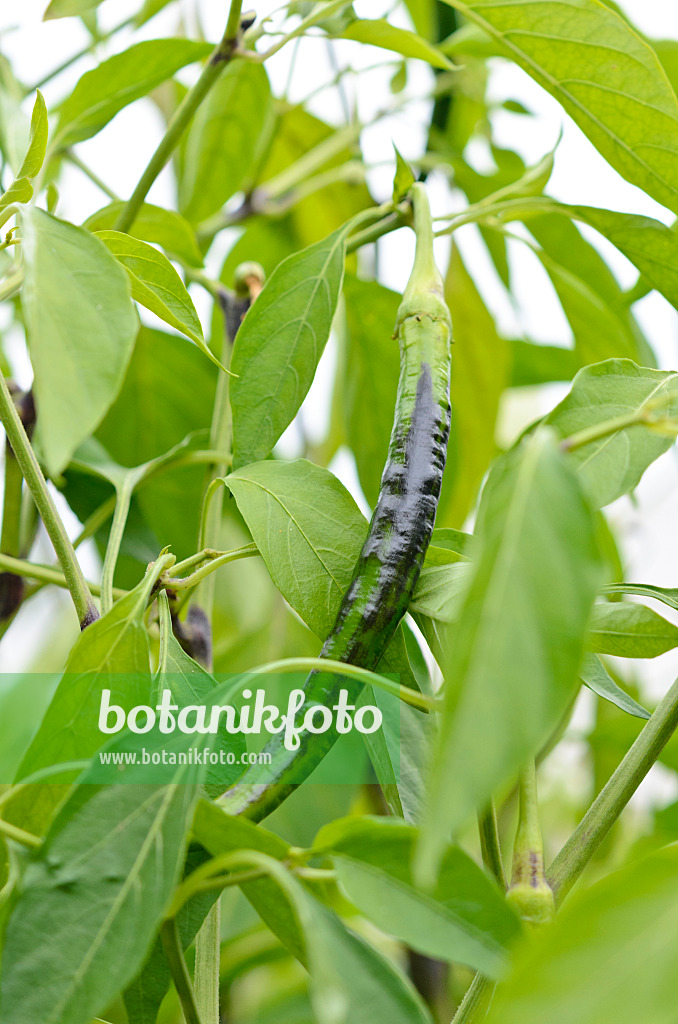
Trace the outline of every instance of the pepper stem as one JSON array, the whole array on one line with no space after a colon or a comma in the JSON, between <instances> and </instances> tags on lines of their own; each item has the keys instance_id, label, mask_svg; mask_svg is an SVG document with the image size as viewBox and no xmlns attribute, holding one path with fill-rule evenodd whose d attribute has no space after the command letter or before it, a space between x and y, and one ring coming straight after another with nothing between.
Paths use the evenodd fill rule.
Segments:
<instances>
[{"instance_id":1,"label":"pepper stem","mask_svg":"<svg viewBox=\"0 0 678 1024\"><path fill-rule=\"evenodd\" d=\"M411 193L413 212L413 226L416 237L416 246L413 268L400 305L397 318L398 327L408 317L424 315L450 324L450 314L445 302L443 280L435 261L433 244L434 237L430 206L424 184L418 182L412 185Z\"/></svg>"},{"instance_id":2,"label":"pepper stem","mask_svg":"<svg viewBox=\"0 0 678 1024\"><path fill-rule=\"evenodd\" d=\"M519 818L514 849L511 884L507 897L523 920L530 925L538 925L552 919L555 912L554 897L545 875L542 837L539 821L535 764L533 760L521 773L519 781Z\"/></svg>"}]
</instances>

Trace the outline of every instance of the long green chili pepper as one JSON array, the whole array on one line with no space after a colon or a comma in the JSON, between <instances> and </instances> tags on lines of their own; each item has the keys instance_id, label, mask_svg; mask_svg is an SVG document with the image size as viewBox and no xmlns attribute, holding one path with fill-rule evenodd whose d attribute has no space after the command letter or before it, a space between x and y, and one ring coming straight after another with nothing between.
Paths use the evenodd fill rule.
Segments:
<instances>
[{"instance_id":1,"label":"long green chili pepper","mask_svg":"<svg viewBox=\"0 0 678 1024\"><path fill-rule=\"evenodd\" d=\"M442 280L433 258L433 238L430 211L424 185L415 183L412 191L416 245L415 264L397 315L396 332L400 347L400 372L394 423L378 501L350 584L344 596L334 626L319 656L375 669L406 610L421 569L433 529L445 461L450 422L449 404L451 323L443 292ZM264 749L271 757L272 782L255 782L257 768L249 769L238 783L222 795L219 802L231 814L242 814L257 821L267 816L314 770L338 737L334 731L319 734L301 733L299 749L287 750L280 735L272 738ZM304 685L305 702L296 715L300 723L309 708L319 704L332 708L342 687L354 702L362 686L354 681L313 671Z\"/></svg>"}]
</instances>

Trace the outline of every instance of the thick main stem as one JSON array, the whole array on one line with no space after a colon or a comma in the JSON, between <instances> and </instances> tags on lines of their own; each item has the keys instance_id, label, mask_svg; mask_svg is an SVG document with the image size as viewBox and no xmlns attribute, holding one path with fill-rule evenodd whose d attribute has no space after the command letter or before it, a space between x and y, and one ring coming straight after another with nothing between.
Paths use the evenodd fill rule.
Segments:
<instances>
[{"instance_id":1,"label":"thick main stem","mask_svg":"<svg viewBox=\"0 0 678 1024\"><path fill-rule=\"evenodd\" d=\"M557 856L547 873L547 877L555 896L556 904L560 904L581 874L591 858L659 756L662 750L678 726L678 680L675 681L607 783Z\"/></svg>"},{"instance_id":2,"label":"thick main stem","mask_svg":"<svg viewBox=\"0 0 678 1024\"><path fill-rule=\"evenodd\" d=\"M98 618L99 614L76 557L74 549L59 515L36 457L11 396L4 375L0 374L0 417L18 464L55 550L75 606L82 629Z\"/></svg>"},{"instance_id":3,"label":"thick main stem","mask_svg":"<svg viewBox=\"0 0 678 1024\"><path fill-rule=\"evenodd\" d=\"M115 225L116 230L126 232L130 229L153 183L168 162L195 113L226 66L235 55L239 34L242 0L232 0L224 36L211 55L196 83L190 88L171 119L165 133L142 175L132 195L121 212Z\"/></svg>"}]
</instances>

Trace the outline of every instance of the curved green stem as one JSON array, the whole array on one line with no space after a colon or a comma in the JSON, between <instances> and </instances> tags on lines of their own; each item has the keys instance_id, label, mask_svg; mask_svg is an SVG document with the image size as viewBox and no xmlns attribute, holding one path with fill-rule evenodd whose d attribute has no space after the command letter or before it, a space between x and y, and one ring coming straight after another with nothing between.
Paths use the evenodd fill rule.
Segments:
<instances>
[{"instance_id":1,"label":"curved green stem","mask_svg":"<svg viewBox=\"0 0 678 1024\"><path fill-rule=\"evenodd\" d=\"M556 905L560 904L581 874L591 858L655 762L678 726L678 680L676 680L660 703L611 777L555 859L546 875L555 895Z\"/></svg>"},{"instance_id":2,"label":"curved green stem","mask_svg":"<svg viewBox=\"0 0 678 1024\"><path fill-rule=\"evenodd\" d=\"M10 572L16 575L65 588L69 587L68 581L64 573L54 567L28 561L0 553L0 571ZM87 585L92 595L97 596L101 593L101 588L97 583L87 581ZM113 588L112 594L116 600L128 592L118 588Z\"/></svg>"},{"instance_id":3,"label":"curved green stem","mask_svg":"<svg viewBox=\"0 0 678 1024\"><path fill-rule=\"evenodd\" d=\"M49 491L47 484L8 389L4 376L0 371L0 417L17 461L54 548L65 577L82 629L100 616L99 615L77 559L75 552Z\"/></svg>"},{"instance_id":4,"label":"curved green stem","mask_svg":"<svg viewBox=\"0 0 678 1024\"><path fill-rule=\"evenodd\" d=\"M495 878L504 892L507 887L507 882L501 852L497 823L496 810L492 800L487 808L478 815L479 830L482 858L485 866Z\"/></svg>"},{"instance_id":5,"label":"curved green stem","mask_svg":"<svg viewBox=\"0 0 678 1024\"><path fill-rule=\"evenodd\" d=\"M168 586L173 590L189 589L194 587L204 580L212 573L225 564L245 558L259 555L259 550L254 543L226 552L214 552L212 556L208 555L209 561L187 577L175 577L173 573L169 576ZM185 563L178 563L172 570L185 567ZM201 552L203 561L206 552Z\"/></svg>"},{"instance_id":6,"label":"curved green stem","mask_svg":"<svg viewBox=\"0 0 678 1024\"><path fill-rule=\"evenodd\" d=\"M464 997L453 1019L453 1024L475 1024L485 1019L493 993L497 984L481 974L476 974Z\"/></svg>"},{"instance_id":7,"label":"curved green stem","mask_svg":"<svg viewBox=\"0 0 678 1024\"><path fill-rule=\"evenodd\" d=\"M161 937L163 948L170 970L181 1006L186 1024L201 1024L191 981L181 945L176 918L164 922L161 928Z\"/></svg>"},{"instance_id":8,"label":"curved green stem","mask_svg":"<svg viewBox=\"0 0 678 1024\"><path fill-rule=\"evenodd\" d=\"M135 481L130 475L126 477L124 482L117 493L115 508L104 559L101 588L101 611L102 615L109 611L113 604L113 583L116 565L129 513L131 499Z\"/></svg>"},{"instance_id":9,"label":"curved green stem","mask_svg":"<svg viewBox=\"0 0 678 1024\"><path fill-rule=\"evenodd\" d=\"M163 137L151 158L130 198L122 209L115 225L116 230L126 232L130 229L152 185L169 160L198 108L207 95L225 67L235 56L239 31L242 0L231 0L226 30L222 39L213 52L195 84L189 89L170 121Z\"/></svg>"}]
</instances>

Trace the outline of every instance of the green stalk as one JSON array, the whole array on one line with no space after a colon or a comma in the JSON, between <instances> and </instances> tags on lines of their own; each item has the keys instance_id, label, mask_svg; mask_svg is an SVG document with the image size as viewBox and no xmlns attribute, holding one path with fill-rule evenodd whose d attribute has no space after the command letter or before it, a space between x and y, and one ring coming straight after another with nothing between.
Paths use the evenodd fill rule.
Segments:
<instances>
[{"instance_id":1,"label":"green stalk","mask_svg":"<svg viewBox=\"0 0 678 1024\"><path fill-rule=\"evenodd\" d=\"M53 567L31 562L1 553L0 558L0 571L10 572L16 575L36 580L48 584L52 584L67 589L69 585L64 573ZM87 585L91 593L95 596L99 596L101 589L99 585L88 581ZM113 595L117 600L128 592L114 587Z\"/></svg>"},{"instance_id":2,"label":"green stalk","mask_svg":"<svg viewBox=\"0 0 678 1024\"><path fill-rule=\"evenodd\" d=\"M478 815L479 833L483 863L496 879L503 891L507 890L507 882L501 853L496 814L494 803L491 801L487 808Z\"/></svg>"},{"instance_id":3,"label":"green stalk","mask_svg":"<svg viewBox=\"0 0 678 1024\"><path fill-rule=\"evenodd\" d=\"M186 1024L201 1024L201 1019L198 1011L189 973L185 960L180 940L176 918L164 922L161 928L161 938L163 947L181 1006Z\"/></svg>"},{"instance_id":4,"label":"green stalk","mask_svg":"<svg viewBox=\"0 0 678 1024\"><path fill-rule=\"evenodd\" d=\"M129 512L132 494L136 480L132 475L128 475L116 495L116 502L105 555L102 573L101 596L101 615L106 614L113 605L113 581L118 557Z\"/></svg>"},{"instance_id":5,"label":"green stalk","mask_svg":"<svg viewBox=\"0 0 678 1024\"><path fill-rule=\"evenodd\" d=\"M225 67L233 58L236 53L240 23L242 0L231 0L227 24L224 36L213 52L195 84L189 89L169 123L165 133L142 175L132 195L122 210L115 225L116 230L126 232L130 229L152 185L169 160L198 108L207 95Z\"/></svg>"},{"instance_id":6,"label":"green stalk","mask_svg":"<svg viewBox=\"0 0 678 1024\"><path fill-rule=\"evenodd\" d=\"M104 194L114 202L119 201L119 197L88 165L84 163L76 153L72 150L66 150L64 154L70 163L77 168Z\"/></svg>"},{"instance_id":7,"label":"green stalk","mask_svg":"<svg viewBox=\"0 0 678 1024\"><path fill-rule=\"evenodd\" d=\"M61 566L79 618L81 629L100 617L76 557L74 549L59 515L36 457L9 391L4 375L0 372L0 417L17 461L54 548Z\"/></svg>"},{"instance_id":8,"label":"green stalk","mask_svg":"<svg viewBox=\"0 0 678 1024\"><path fill-rule=\"evenodd\" d=\"M655 762L678 726L678 680L675 681L611 777L555 859L546 876L555 895L556 906L560 904L579 877L595 852Z\"/></svg>"},{"instance_id":9,"label":"green stalk","mask_svg":"<svg viewBox=\"0 0 678 1024\"><path fill-rule=\"evenodd\" d=\"M476 974L463 999L453 1019L452 1024L470 1024L484 1020L486 1016L496 983L482 975Z\"/></svg>"},{"instance_id":10,"label":"green stalk","mask_svg":"<svg viewBox=\"0 0 678 1024\"><path fill-rule=\"evenodd\" d=\"M507 898L519 915L528 925L537 926L552 919L555 912L554 896L545 876L542 834L539 819L535 762L531 761L521 773L519 780L519 812L518 825L514 847L511 885L508 891Z\"/></svg>"}]
</instances>

